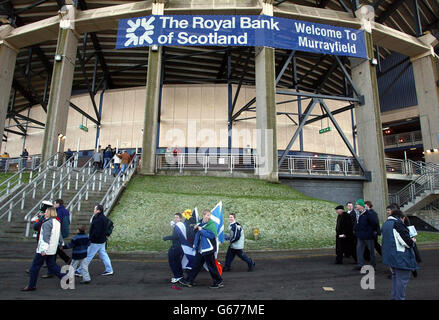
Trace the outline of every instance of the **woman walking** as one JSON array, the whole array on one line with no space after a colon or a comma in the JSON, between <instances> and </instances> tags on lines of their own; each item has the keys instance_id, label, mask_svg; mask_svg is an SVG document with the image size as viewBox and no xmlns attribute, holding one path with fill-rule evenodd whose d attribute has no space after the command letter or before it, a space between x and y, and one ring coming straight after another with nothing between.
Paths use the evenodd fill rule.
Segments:
<instances>
[{"instance_id":1,"label":"woman walking","mask_svg":"<svg viewBox=\"0 0 439 320\"><path fill-rule=\"evenodd\" d=\"M31 269L29 270L30 275L29 284L20 291L32 291L36 290L36 285L39 271L45 261L49 270L49 271L61 279L65 274L60 273L60 268L55 261L55 257L58 247L62 243L62 239L60 235L61 224L57 216L56 208L51 207L46 210L45 215L45 221L41 227L41 232Z\"/></svg>"}]
</instances>

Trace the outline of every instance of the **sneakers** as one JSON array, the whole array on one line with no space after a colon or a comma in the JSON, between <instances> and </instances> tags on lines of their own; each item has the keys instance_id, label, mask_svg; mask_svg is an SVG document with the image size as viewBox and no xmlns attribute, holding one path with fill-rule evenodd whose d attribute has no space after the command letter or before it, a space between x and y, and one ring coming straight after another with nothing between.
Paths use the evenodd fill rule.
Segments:
<instances>
[{"instance_id":1,"label":"sneakers","mask_svg":"<svg viewBox=\"0 0 439 320\"><path fill-rule=\"evenodd\" d=\"M113 271L109 272L105 271L107 272L105 272L100 275L104 276L113 275Z\"/></svg>"},{"instance_id":2,"label":"sneakers","mask_svg":"<svg viewBox=\"0 0 439 320\"><path fill-rule=\"evenodd\" d=\"M36 287L32 288L31 288L27 286L23 288L20 290L24 292L31 291L35 291L36 289Z\"/></svg>"},{"instance_id":3,"label":"sneakers","mask_svg":"<svg viewBox=\"0 0 439 320\"><path fill-rule=\"evenodd\" d=\"M224 287L223 282L221 282L219 283L214 284L210 286L208 287L212 289L217 289L223 287Z\"/></svg>"},{"instance_id":4,"label":"sneakers","mask_svg":"<svg viewBox=\"0 0 439 320\"><path fill-rule=\"evenodd\" d=\"M80 284L88 284L92 281L91 280L85 281L86 280L82 280L81 279Z\"/></svg>"},{"instance_id":5,"label":"sneakers","mask_svg":"<svg viewBox=\"0 0 439 320\"><path fill-rule=\"evenodd\" d=\"M176 283L178 282L183 278L181 277L177 278L171 278L171 283L175 284Z\"/></svg>"},{"instance_id":6,"label":"sneakers","mask_svg":"<svg viewBox=\"0 0 439 320\"><path fill-rule=\"evenodd\" d=\"M45 274L47 275L42 275L41 278L45 279L52 278L55 276L52 274Z\"/></svg>"},{"instance_id":7,"label":"sneakers","mask_svg":"<svg viewBox=\"0 0 439 320\"><path fill-rule=\"evenodd\" d=\"M191 283L184 279L180 279L178 282L182 285L188 287L192 287L192 283Z\"/></svg>"},{"instance_id":8,"label":"sneakers","mask_svg":"<svg viewBox=\"0 0 439 320\"><path fill-rule=\"evenodd\" d=\"M250 267L249 266L248 272L252 272L254 270L255 266L255 262L254 261Z\"/></svg>"},{"instance_id":9,"label":"sneakers","mask_svg":"<svg viewBox=\"0 0 439 320\"><path fill-rule=\"evenodd\" d=\"M82 277L82 274L76 271L75 272L75 276L78 277Z\"/></svg>"}]
</instances>

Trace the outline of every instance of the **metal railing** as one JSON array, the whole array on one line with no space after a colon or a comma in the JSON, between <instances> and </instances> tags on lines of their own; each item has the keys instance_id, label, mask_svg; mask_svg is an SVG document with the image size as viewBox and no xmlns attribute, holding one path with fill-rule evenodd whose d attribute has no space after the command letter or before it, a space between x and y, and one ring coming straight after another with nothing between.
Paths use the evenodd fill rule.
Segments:
<instances>
[{"instance_id":1,"label":"metal railing","mask_svg":"<svg viewBox=\"0 0 439 320\"><path fill-rule=\"evenodd\" d=\"M228 171L231 173L235 171L249 171L254 173L258 166L257 155L227 154L208 154L186 153L182 153L176 156L167 154L156 154L156 171L163 170L175 170L181 173L186 170L201 170L206 173L209 171ZM355 159L343 157L329 157L321 158L306 156L288 156L279 169L280 173L301 174L358 175L363 174L359 165Z\"/></svg>"},{"instance_id":2,"label":"metal railing","mask_svg":"<svg viewBox=\"0 0 439 320\"><path fill-rule=\"evenodd\" d=\"M30 198L35 199L38 191L44 190L48 187L48 183L52 178L51 184L51 188L54 188L57 180L62 180L62 177L69 177L67 183L69 187L71 182L70 175L66 175L66 171L71 174L73 171L73 160L66 161L59 167L57 167L59 156L56 154L46 161L40 164L39 168L30 173L30 177L29 182L21 189L13 195L0 207L0 219L8 213L8 222L12 221L11 220L14 209L20 208L20 210L24 210L25 203ZM34 179L32 175L35 171L37 175Z\"/></svg>"},{"instance_id":3,"label":"metal railing","mask_svg":"<svg viewBox=\"0 0 439 320\"><path fill-rule=\"evenodd\" d=\"M327 157L295 156L287 156L282 164L278 169L280 173L298 174L315 175L328 175L361 176L363 173L359 164L356 159L343 157Z\"/></svg>"},{"instance_id":4,"label":"metal railing","mask_svg":"<svg viewBox=\"0 0 439 320\"><path fill-rule=\"evenodd\" d=\"M387 148L396 147L411 146L423 143L421 131L412 131L414 132L409 132L405 133L383 136L384 142L384 146Z\"/></svg>"},{"instance_id":5,"label":"metal railing","mask_svg":"<svg viewBox=\"0 0 439 320\"><path fill-rule=\"evenodd\" d=\"M255 169L256 160L255 155L213 154L185 153L181 153L176 156L168 154L156 154L156 171L161 170L176 170L181 173L185 170L201 170L206 172L210 170L215 171L228 171L232 172L238 170L247 171L254 171Z\"/></svg>"},{"instance_id":6,"label":"metal railing","mask_svg":"<svg viewBox=\"0 0 439 320\"><path fill-rule=\"evenodd\" d=\"M40 165L41 161L41 155L35 155L24 158L22 157L6 158L0 158L0 172L12 172L24 170L33 170L38 166Z\"/></svg>"},{"instance_id":7,"label":"metal railing","mask_svg":"<svg viewBox=\"0 0 439 320\"><path fill-rule=\"evenodd\" d=\"M89 191L102 191L103 183L107 182L108 179L112 177L111 160L103 170L95 170L84 183L80 189L67 205L66 208L70 213L70 221L72 221L74 211L80 212L82 201L87 201L89 197Z\"/></svg>"},{"instance_id":8,"label":"metal railing","mask_svg":"<svg viewBox=\"0 0 439 320\"><path fill-rule=\"evenodd\" d=\"M33 217L37 215L43 201L48 200L53 202L56 198L63 199L63 193L72 189L78 190L80 182L84 182L86 175L91 173L93 161L91 157L81 168L80 170L75 170L73 165L68 165L70 161L66 161L58 170L58 176L55 176L56 172L53 173L52 185L50 190L40 198L40 199L28 212L23 219L27 222L25 236L29 237L30 225ZM34 184L34 190L38 189L38 184ZM44 180L48 179L46 173L43 178ZM43 191L45 188L45 184L43 181ZM35 190L32 197L35 198Z\"/></svg>"},{"instance_id":9,"label":"metal railing","mask_svg":"<svg viewBox=\"0 0 439 320\"><path fill-rule=\"evenodd\" d=\"M120 171L110 186L107 192L103 198L99 203L104 206L104 214L107 215L113 206L114 202L116 201L124 183L130 181L132 176L135 172L137 168L138 162L138 155L136 154L131 161L127 168L125 172Z\"/></svg>"},{"instance_id":10,"label":"metal railing","mask_svg":"<svg viewBox=\"0 0 439 320\"><path fill-rule=\"evenodd\" d=\"M439 189L439 173L435 172L427 172L416 179L403 188L398 192L394 194L389 194L389 203L397 203L401 207L411 202L415 202L417 197L421 196L425 192L437 190Z\"/></svg>"}]
</instances>

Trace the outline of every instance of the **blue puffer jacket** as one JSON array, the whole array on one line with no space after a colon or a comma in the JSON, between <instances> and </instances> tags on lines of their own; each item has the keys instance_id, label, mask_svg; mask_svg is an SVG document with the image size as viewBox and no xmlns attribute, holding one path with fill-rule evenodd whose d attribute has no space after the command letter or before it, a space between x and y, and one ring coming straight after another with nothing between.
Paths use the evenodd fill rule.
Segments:
<instances>
[{"instance_id":1,"label":"blue puffer jacket","mask_svg":"<svg viewBox=\"0 0 439 320\"><path fill-rule=\"evenodd\" d=\"M361 214L360 215L358 219L358 223L355 225L355 229L356 235L359 239L364 240L372 240L376 237L375 236L379 231L379 223L376 215L375 215L368 210Z\"/></svg>"},{"instance_id":2,"label":"blue puffer jacket","mask_svg":"<svg viewBox=\"0 0 439 320\"><path fill-rule=\"evenodd\" d=\"M394 268L406 270L414 270L418 269L413 248L415 243L410 237L408 229L400 219L390 216L387 221L383 224L381 232L382 232L382 244L383 264L387 265Z\"/></svg>"}]
</instances>

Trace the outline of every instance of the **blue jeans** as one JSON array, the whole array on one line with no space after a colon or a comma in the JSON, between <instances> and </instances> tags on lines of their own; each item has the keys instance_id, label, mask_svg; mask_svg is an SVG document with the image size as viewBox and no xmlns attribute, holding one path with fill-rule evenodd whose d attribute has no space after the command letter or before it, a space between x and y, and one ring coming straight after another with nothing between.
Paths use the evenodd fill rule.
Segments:
<instances>
[{"instance_id":1,"label":"blue jeans","mask_svg":"<svg viewBox=\"0 0 439 320\"><path fill-rule=\"evenodd\" d=\"M406 270L394 268L393 267L391 268L392 272L392 300L405 300L405 291L407 286L410 279L411 272L410 270Z\"/></svg>"},{"instance_id":2,"label":"blue jeans","mask_svg":"<svg viewBox=\"0 0 439 320\"><path fill-rule=\"evenodd\" d=\"M123 164L121 165L122 171L122 173L126 173L125 172L128 167L128 164Z\"/></svg>"},{"instance_id":3,"label":"blue jeans","mask_svg":"<svg viewBox=\"0 0 439 320\"><path fill-rule=\"evenodd\" d=\"M87 264L89 265L91 261L94 257L98 253L101 260L102 260L105 266L105 272L113 272L113 271L110 259L106 251L105 247L105 243L99 244L95 243L91 243L88 248L87 253ZM81 273L81 268L78 268L76 272Z\"/></svg>"},{"instance_id":4,"label":"blue jeans","mask_svg":"<svg viewBox=\"0 0 439 320\"><path fill-rule=\"evenodd\" d=\"M114 163L114 175L117 176L119 174L120 170L120 163Z\"/></svg>"},{"instance_id":5,"label":"blue jeans","mask_svg":"<svg viewBox=\"0 0 439 320\"><path fill-rule=\"evenodd\" d=\"M55 259L55 255L48 255L42 256L41 254L37 253L36 253L33 260L32 265L29 271L30 275L30 278L28 286L30 288L35 288L36 286L38 276L39 272L45 261L49 271L51 274L55 274L60 280L65 274L60 273L60 267L56 264Z\"/></svg>"},{"instance_id":6,"label":"blue jeans","mask_svg":"<svg viewBox=\"0 0 439 320\"><path fill-rule=\"evenodd\" d=\"M108 162L112 161L111 160L111 158L104 158L104 163L103 168L105 168L107 166Z\"/></svg>"}]
</instances>

